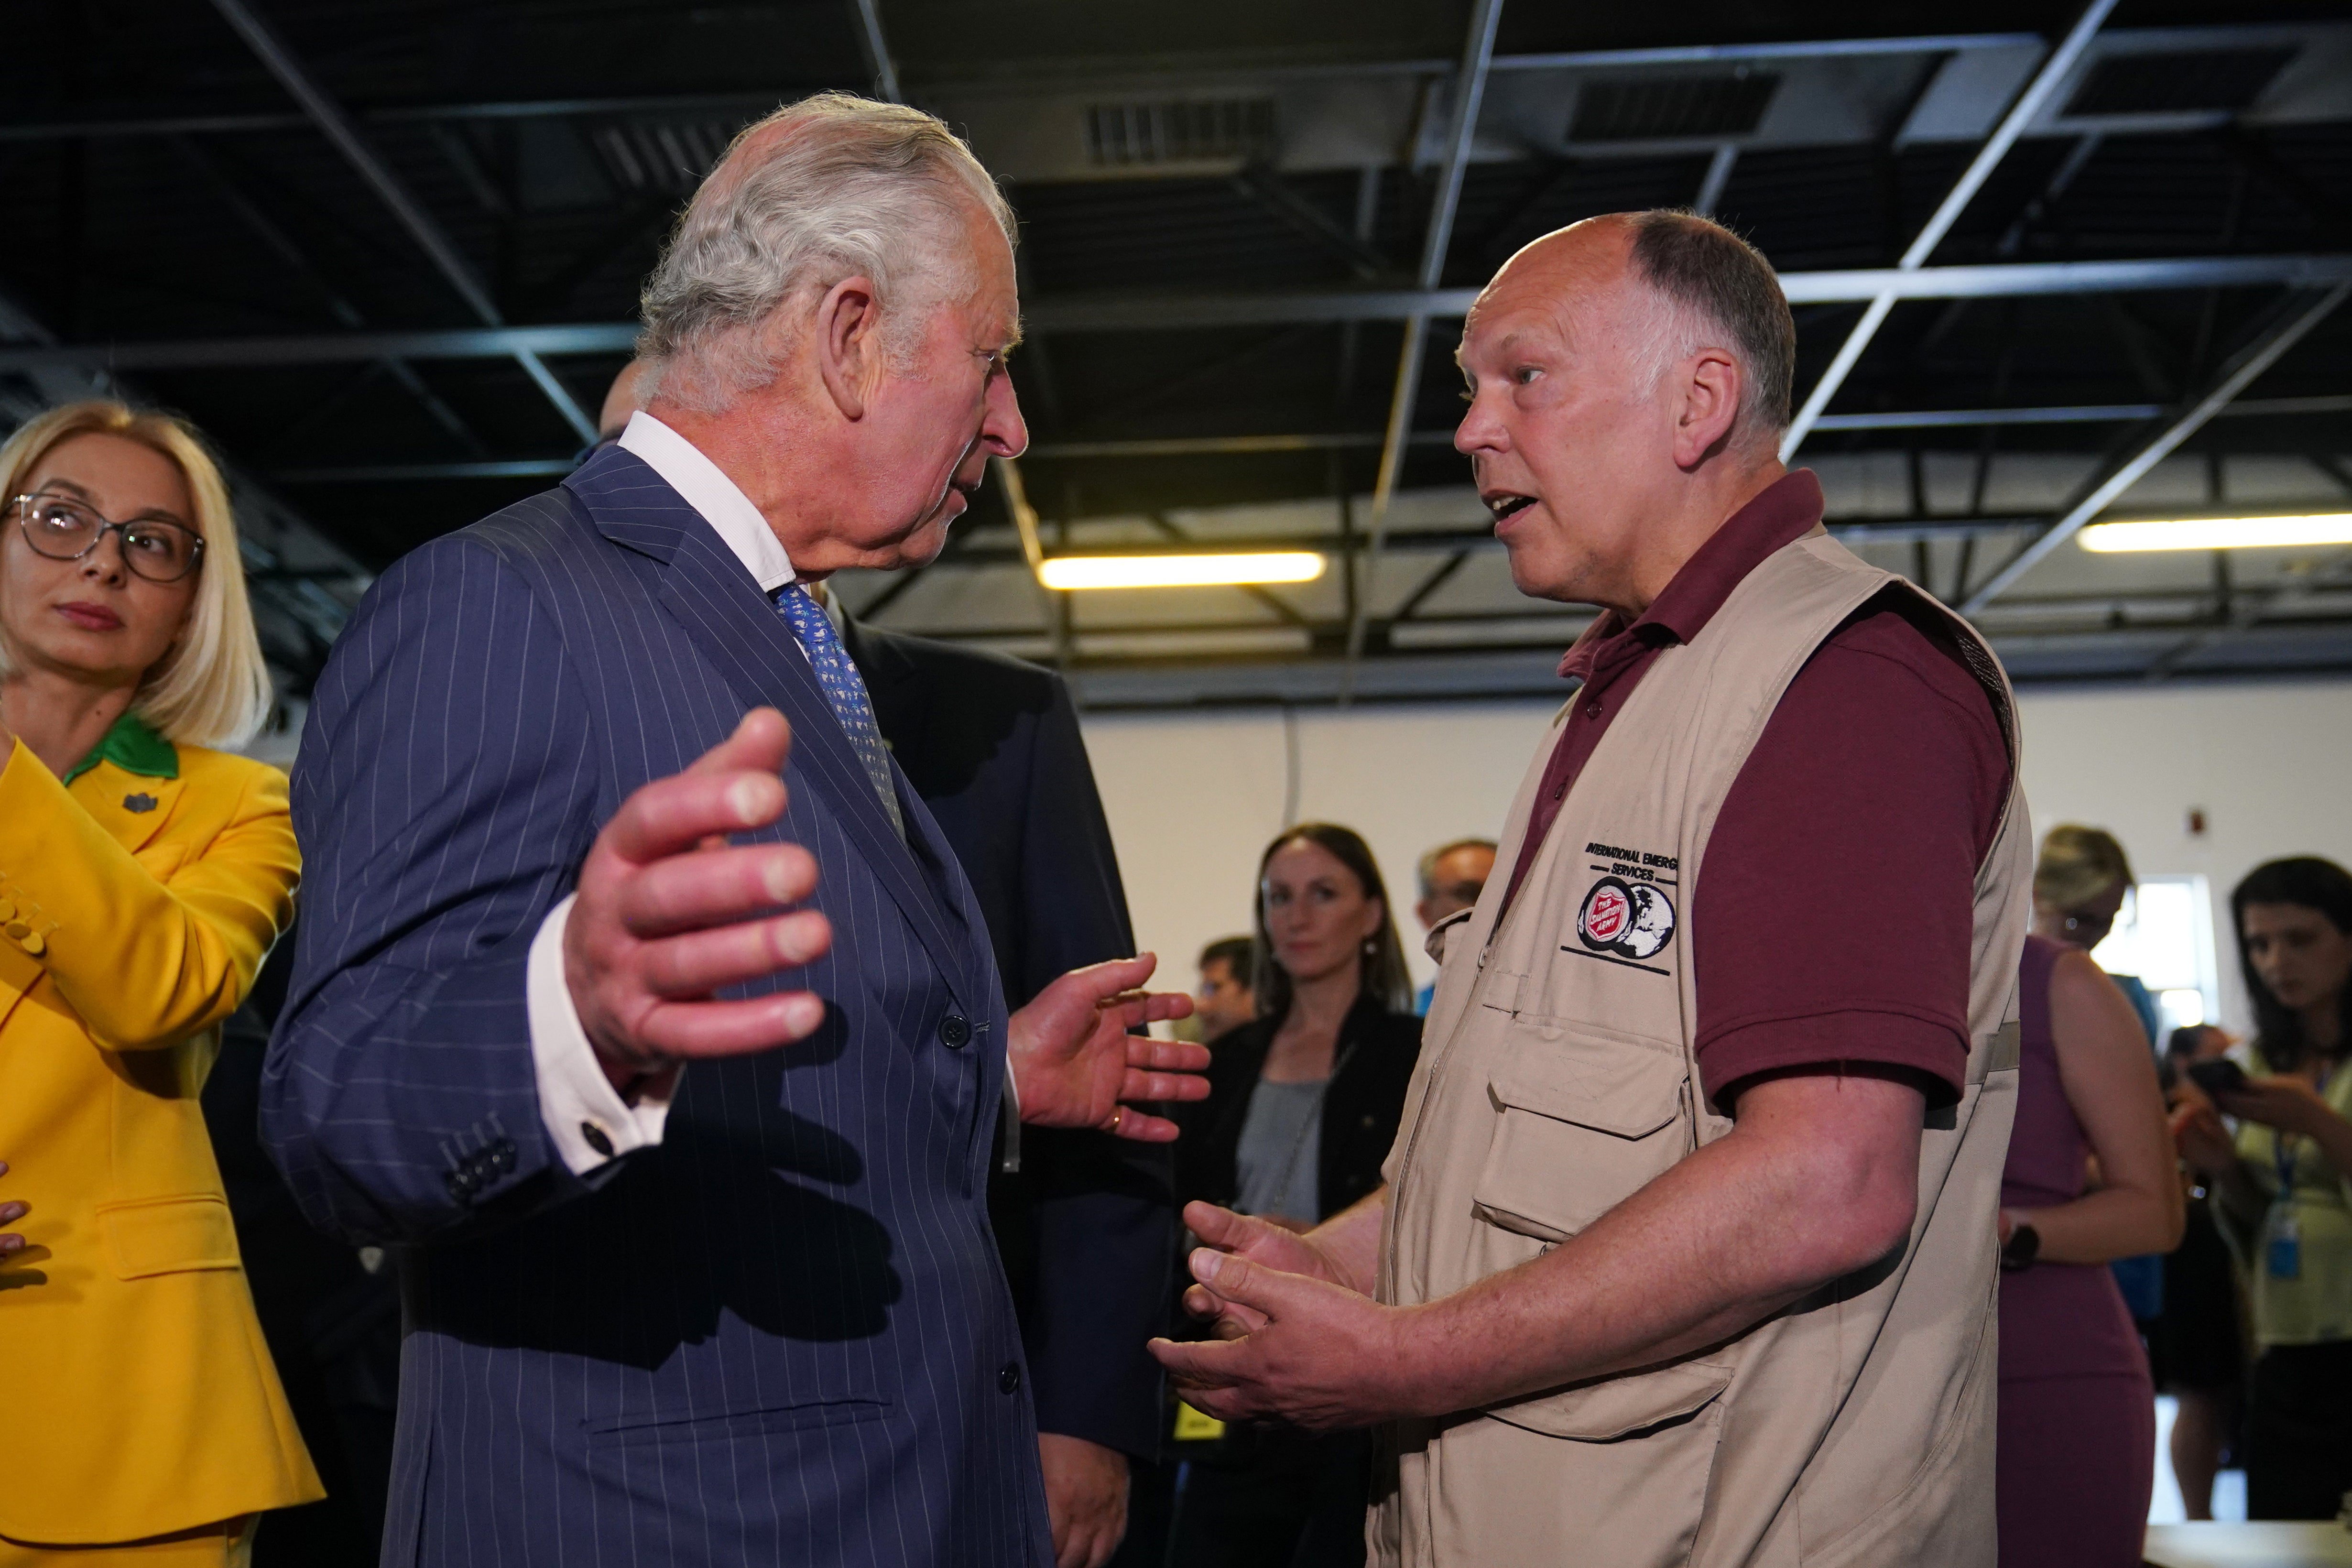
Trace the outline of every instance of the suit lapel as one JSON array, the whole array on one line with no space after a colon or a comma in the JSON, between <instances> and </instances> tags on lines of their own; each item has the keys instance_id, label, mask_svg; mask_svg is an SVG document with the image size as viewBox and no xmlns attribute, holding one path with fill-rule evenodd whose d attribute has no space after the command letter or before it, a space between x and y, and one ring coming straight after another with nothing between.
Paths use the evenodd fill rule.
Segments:
<instances>
[{"instance_id":1,"label":"suit lapel","mask_svg":"<svg viewBox=\"0 0 2352 1568\"><path fill-rule=\"evenodd\" d=\"M988 992L974 966L971 942L940 918L955 903L935 893L911 849L895 830L790 628L715 531L639 458L617 447L606 449L564 481L606 539L661 562L659 599L746 707L775 706L793 730L789 769L829 804L867 864L903 912L967 1009L982 1008ZM893 769L908 834L920 833L932 855L952 857L931 817Z\"/></svg>"}]
</instances>

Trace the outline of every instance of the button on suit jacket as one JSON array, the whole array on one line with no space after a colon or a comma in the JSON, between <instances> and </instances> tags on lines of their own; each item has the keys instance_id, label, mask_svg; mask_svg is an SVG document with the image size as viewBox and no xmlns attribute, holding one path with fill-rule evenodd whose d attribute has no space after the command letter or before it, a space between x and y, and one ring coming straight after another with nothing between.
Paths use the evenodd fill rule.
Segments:
<instances>
[{"instance_id":1,"label":"button on suit jacket","mask_svg":"<svg viewBox=\"0 0 2352 1568\"><path fill-rule=\"evenodd\" d=\"M714 531L635 455L609 448L552 490L416 551L383 575L348 628L315 692L293 794L309 866L294 980L264 1080L265 1134L311 1220L352 1240L401 1246L407 1327L387 1563L1036 1565L1051 1560L1021 1340L986 1220L987 1161L1003 1086L1005 1017L984 924L951 849L919 798L897 780L907 838L898 837L787 627ZM662 1142L577 1178L556 1157L541 1122L525 996L527 950L604 823L635 787L688 766L759 703L779 707L793 728L785 818L751 839L790 839L814 853L835 939L825 959L770 984L809 986L830 1003L825 1022L807 1042L687 1070Z\"/></svg>"}]
</instances>

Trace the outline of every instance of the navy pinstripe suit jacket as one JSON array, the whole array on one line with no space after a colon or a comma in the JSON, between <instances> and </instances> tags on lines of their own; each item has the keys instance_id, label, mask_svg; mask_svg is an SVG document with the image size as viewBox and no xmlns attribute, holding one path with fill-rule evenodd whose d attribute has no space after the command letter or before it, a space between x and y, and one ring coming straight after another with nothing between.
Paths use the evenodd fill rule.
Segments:
<instances>
[{"instance_id":1,"label":"navy pinstripe suit jacket","mask_svg":"<svg viewBox=\"0 0 2352 1568\"><path fill-rule=\"evenodd\" d=\"M264 1082L264 1132L307 1215L349 1238L399 1246L407 1319L386 1564L1038 1565L1051 1559L1021 1339L985 1217L986 1166L1002 1086L1005 1016L986 929L954 856L919 797L898 777L907 839L897 837L788 628L718 535L638 458L612 447L552 490L422 548L384 574L343 636L316 690L293 788L306 873L293 986ZM604 823L636 786L686 767L760 703L780 708L793 728L787 816L764 837L800 842L816 857L835 945L801 980L832 1003L822 1031L806 1043L688 1071L661 1143L580 1180L553 1153L541 1119L526 1012L527 948Z\"/></svg>"}]
</instances>

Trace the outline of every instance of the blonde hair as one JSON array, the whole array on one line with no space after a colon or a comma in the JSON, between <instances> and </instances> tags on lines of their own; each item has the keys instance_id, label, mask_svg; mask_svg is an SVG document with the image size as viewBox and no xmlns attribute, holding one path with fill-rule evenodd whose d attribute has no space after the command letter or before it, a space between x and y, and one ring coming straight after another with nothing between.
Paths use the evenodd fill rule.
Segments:
<instances>
[{"instance_id":1,"label":"blonde hair","mask_svg":"<svg viewBox=\"0 0 2352 1568\"><path fill-rule=\"evenodd\" d=\"M89 399L51 408L19 427L0 447L0 497L12 510L37 464L59 444L79 435L105 434L137 442L171 460L180 470L190 494L194 515L189 521L205 542L187 621L163 658L144 674L131 711L174 742L235 748L252 737L268 715L274 693L252 618L231 505L218 468L194 427L170 413L134 410L116 399ZM0 677L14 668L4 637L0 638Z\"/></svg>"},{"instance_id":2,"label":"blonde hair","mask_svg":"<svg viewBox=\"0 0 2352 1568\"><path fill-rule=\"evenodd\" d=\"M2032 889L2035 900L2060 910L2081 908L2119 884L2128 888L2136 884L2126 853L2117 840L2105 829L2063 823L2052 828L2044 838L2035 869Z\"/></svg>"}]
</instances>

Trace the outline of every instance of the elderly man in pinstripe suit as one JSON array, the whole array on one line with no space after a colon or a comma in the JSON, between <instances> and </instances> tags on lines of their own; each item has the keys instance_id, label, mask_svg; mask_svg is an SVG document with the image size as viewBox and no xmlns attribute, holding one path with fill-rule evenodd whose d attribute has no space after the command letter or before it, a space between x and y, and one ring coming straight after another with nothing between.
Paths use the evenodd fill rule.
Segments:
<instances>
[{"instance_id":1,"label":"elderly man in pinstripe suit","mask_svg":"<svg viewBox=\"0 0 2352 1568\"><path fill-rule=\"evenodd\" d=\"M881 744L866 689L805 584L847 565L894 567L929 560L995 456L1026 442L1003 360L1018 335L1008 210L961 142L917 110L830 95L788 107L745 133L693 201L645 298L655 392L624 435L563 484L406 557L370 594L318 687L294 788L309 875L294 981L264 1082L264 1131L309 1215L349 1238L399 1247L408 1326L385 1563L1037 1565L1052 1561L1021 1339L987 1229L986 1168L1001 1094L1029 1121L1164 1142L1175 1129L1131 1103L1200 1097L1205 1052L1128 1033L1188 1004L1138 993L1150 956L1075 971L1008 1016L982 916L949 843Z\"/></svg>"}]
</instances>

